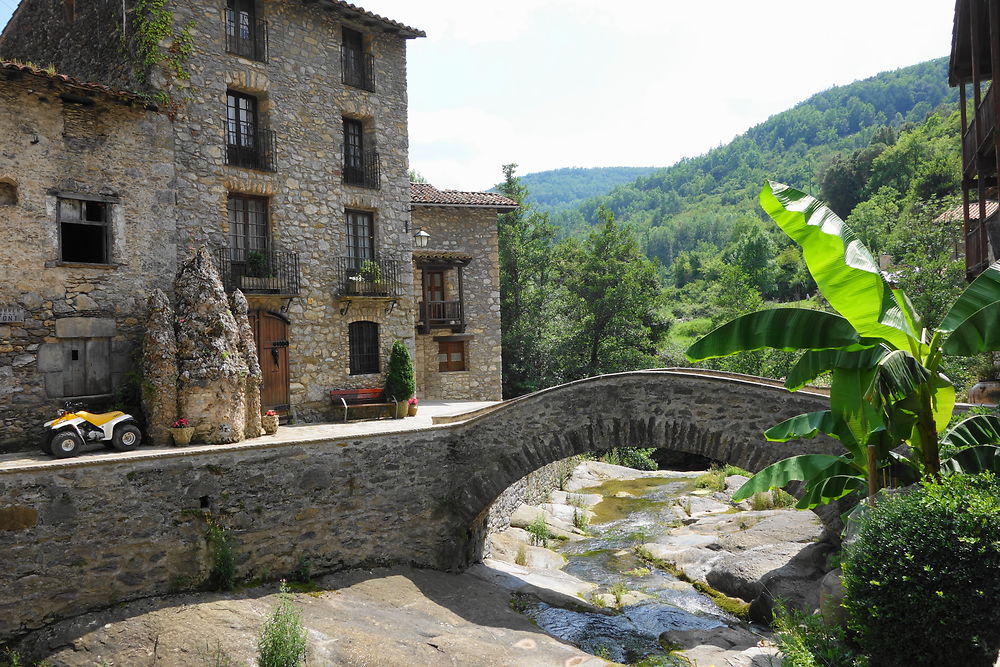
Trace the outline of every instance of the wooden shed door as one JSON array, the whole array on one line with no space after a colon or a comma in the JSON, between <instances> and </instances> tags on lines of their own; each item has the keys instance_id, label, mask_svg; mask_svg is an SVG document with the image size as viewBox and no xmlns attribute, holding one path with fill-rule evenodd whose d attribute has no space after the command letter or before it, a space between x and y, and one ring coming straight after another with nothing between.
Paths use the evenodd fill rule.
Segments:
<instances>
[{"instance_id":1,"label":"wooden shed door","mask_svg":"<svg viewBox=\"0 0 1000 667\"><path fill-rule=\"evenodd\" d=\"M249 315L254 332L263 379L261 390L261 406L263 410L287 411L289 407L289 366L288 362L289 324L279 316L267 311L252 311Z\"/></svg>"}]
</instances>

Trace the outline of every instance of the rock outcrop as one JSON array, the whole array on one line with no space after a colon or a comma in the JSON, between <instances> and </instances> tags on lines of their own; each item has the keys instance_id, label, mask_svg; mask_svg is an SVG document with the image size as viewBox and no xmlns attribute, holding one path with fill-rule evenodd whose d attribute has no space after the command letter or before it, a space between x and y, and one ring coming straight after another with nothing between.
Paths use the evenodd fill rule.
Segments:
<instances>
[{"instance_id":1,"label":"rock outcrop","mask_svg":"<svg viewBox=\"0 0 1000 667\"><path fill-rule=\"evenodd\" d=\"M253 438L262 435L261 412L261 394L262 372L258 357L256 344L250 324L248 315L249 307L247 300L240 290L235 290L230 296L230 305L238 330L240 351L247 365L247 374L244 380L244 391L246 407L246 419L244 433L244 438Z\"/></svg>"},{"instance_id":2,"label":"rock outcrop","mask_svg":"<svg viewBox=\"0 0 1000 667\"><path fill-rule=\"evenodd\" d=\"M243 440L246 421L245 381L249 370L241 352L238 327L229 306L222 282L209 252L203 246L181 265L174 285L177 318L176 323L178 366L178 406L180 414L195 428L195 441L210 444L222 444Z\"/></svg>"},{"instance_id":3,"label":"rock outcrop","mask_svg":"<svg viewBox=\"0 0 1000 667\"><path fill-rule=\"evenodd\" d=\"M148 317L143 344L142 369L143 378L142 395L142 406L145 414L147 439L154 445L165 446L171 443L169 428L177 417L177 348L174 325L174 314L166 294L156 288L148 299Z\"/></svg>"}]
</instances>

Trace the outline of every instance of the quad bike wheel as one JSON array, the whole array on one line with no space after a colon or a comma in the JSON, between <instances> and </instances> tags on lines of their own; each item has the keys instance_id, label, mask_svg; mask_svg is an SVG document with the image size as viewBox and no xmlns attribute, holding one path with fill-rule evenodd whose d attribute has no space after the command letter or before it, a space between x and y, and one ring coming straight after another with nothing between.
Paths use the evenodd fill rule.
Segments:
<instances>
[{"instance_id":1,"label":"quad bike wheel","mask_svg":"<svg viewBox=\"0 0 1000 667\"><path fill-rule=\"evenodd\" d=\"M66 458L77 455L82 445L82 441L79 435L72 431L66 430L58 432L52 436L49 445L49 450L52 455L58 458Z\"/></svg>"},{"instance_id":2,"label":"quad bike wheel","mask_svg":"<svg viewBox=\"0 0 1000 667\"><path fill-rule=\"evenodd\" d=\"M118 451L130 451L136 449L142 441L142 436L138 427L133 424L122 424L115 428L111 443L113 448Z\"/></svg>"}]
</instances>

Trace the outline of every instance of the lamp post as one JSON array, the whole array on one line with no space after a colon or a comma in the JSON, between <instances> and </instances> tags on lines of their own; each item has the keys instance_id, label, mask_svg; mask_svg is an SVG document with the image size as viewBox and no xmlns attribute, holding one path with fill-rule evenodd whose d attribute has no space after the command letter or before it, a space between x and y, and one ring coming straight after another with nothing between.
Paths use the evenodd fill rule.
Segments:
<instances>
[{"instance_id":1,"label":"lamp post","mask_svg":"<svg viewBox=\"0 0 1000 667\"><path fill-rule=\"evenodd\" d=\"M430 238L430 234L423 230L421 227L413 237L414 243L414 247L419 248L425 248L427 245Z\"/></svg>"}]
</instances>

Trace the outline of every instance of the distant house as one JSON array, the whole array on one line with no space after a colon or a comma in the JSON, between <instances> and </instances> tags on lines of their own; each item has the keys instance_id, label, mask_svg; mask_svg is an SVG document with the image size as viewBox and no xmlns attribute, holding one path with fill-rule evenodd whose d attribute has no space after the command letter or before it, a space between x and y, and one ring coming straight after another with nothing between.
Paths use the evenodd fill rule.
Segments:
<instances>
[{"instance_id":1,"label":"distant house","mask_svg":"<svg viewBox=\"0 0 1000 667\"><path fill-rule=\"evenodd\" d=\"M515 204L497 195L454 194L460 201L440 201L421 195L412 200L408 175L406 42L425 33L339 0L166 0L173 35L151 44L134 3L22 0L0 39L0 145L0 216L5 222L0 320L0 398L5 404L0 442L21 439L20 425L37 423L66 399L85 399L92 408L104 407L121 390L142 333L146 299L152 287L168 288L178 263L195 245L212 247L225 287L246 293L264 375L262 406L292 417L321 420L331 417L329 389L381 387L392 342L403 339L414 354L422 398L500 398L496 213ZM413 249L417 226L431 235L426 249ZM52 66L45 70L21 64L28 61Z\"/></svg>"},{"instance_id":2,"label":"distant house","mask_svg":"<svg viewBox=\"0 0 1000 667\"><path fill-rule=\"evenodd\" d=\"M959 87L962 128L963 173L962 178L965 259L967 279L973 279L1000 256L1000 218L995 205L990 207L991 201L997 198L997 178L1000 171L1000 135L996 122L1000 115L1000 98L991 82L995 72L1000 73L1000 5L994 0L956 0L949 74L950 85Z\"/></svg>"}]
</instances>

